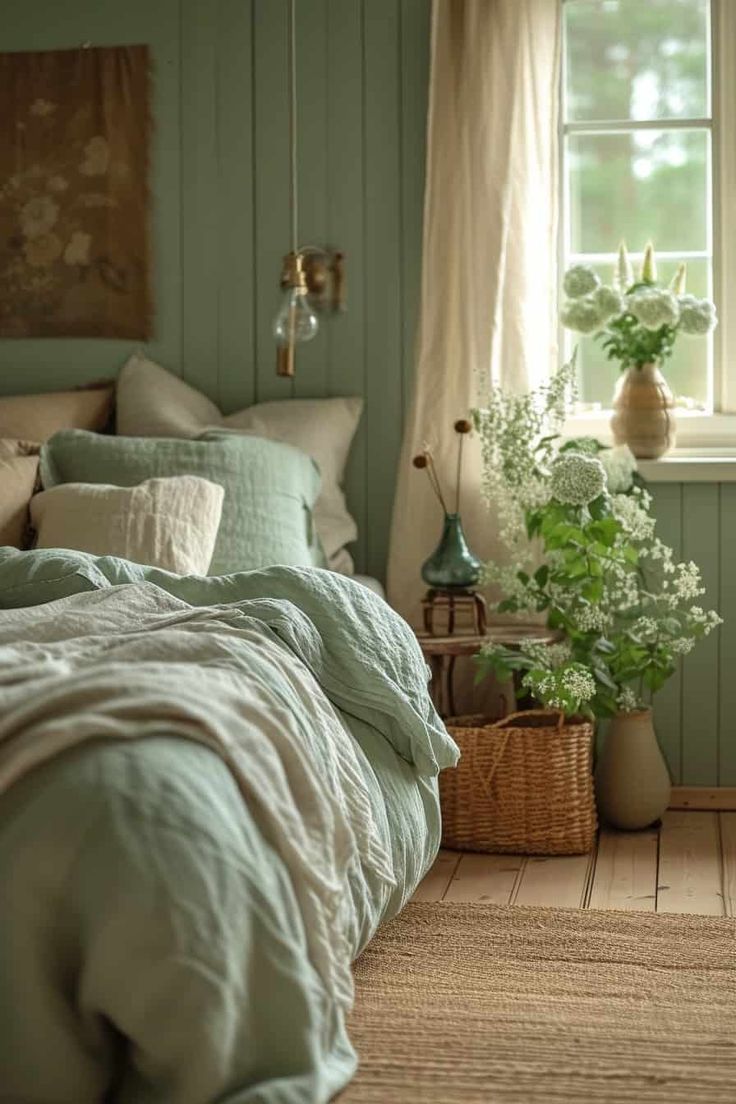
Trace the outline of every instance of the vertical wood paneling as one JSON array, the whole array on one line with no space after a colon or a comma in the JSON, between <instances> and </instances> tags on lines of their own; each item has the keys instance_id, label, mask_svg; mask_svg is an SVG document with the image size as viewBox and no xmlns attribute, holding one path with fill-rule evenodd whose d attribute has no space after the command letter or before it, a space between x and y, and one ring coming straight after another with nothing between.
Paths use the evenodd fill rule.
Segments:
<instances>
[{"instance_id":1,"label":"vertical wood paneling","mask_svg":"<svg viewBox=\"0 0 736 1104\"><path fill-rule=\"evenodd\" d=\"M401 214L402 236L402 380L403 410L407 412L414 372L414 353L420 294L423 208L426 147L426 123L429 71L430 6L423 0L401 0Z\"/></svg>"},{"instance_id":2,"label":"vertical wood paneling","mask_svg":"<svg viewBox=\"0 0 736 1104\"><path fill-rule=\"evenodd\" d=\"M181 134L182 178L181 221L182 255L182 298L181 319L182 341L182 376L191 384L216 396L219 371L219 248L218 203L212 201L218 192L218 117L216 87L218 41L216 7L206 8L195 0L182 0L181 63L181 107L183 124Z\"/></svg>"},{"instance_id":3,"label":"vertical wood paneling","mask_svg":"<svg viewBox=\"0 0 736 1104\"><path fill-rule=\"evenodd\" d=\"M272 0L254 0L253 53L254 120L254 246L256 345L255 381L257 401L263 401L293 397L292 381L275 376L275 352L272 324L279 300L278 283L282 256L289 250L289 200L288 91L286 77L287 51L287 6Z\"/></svg>"},{"instance_id":4,"label":"vertical wood paneling","mask_svg":"<svg viewBox=\"0 0 736 1104\"><path fill-rule=\"evenodd\" d=\"M721 484L720 489L720 592L718 609L725 622L719 629L719 669L720 681L719 704L719 767L718 784L726 786L736 785L736 484Z\"/></svg>"},{"instance_id":5,"label":"vertical wood paneling","mask_svg":"<svg viewBox=\"0 0 736 1104\"><path fill-rule=\"evenodd\" d=\"M718 778L719 741L718 736L719 708L719 634L714 633L699 643L683 664L682 727L682 783L688 785L712 785ZM683 560L694 560L701 569L708 603L717 608L719 599L719 487L714 484L684 484L683 489ZM705 604L699 598L694 604Z\"/></svg>"},{"instance_id":6,"label":"vertical wood paneling","mask_svg":"<svg viewBox=\"0 0 736 1104\"><path fill-rule=\"evenodd\" d=\"M328 119L327 106L327 0L310 0L310 4L296 3L297 88L298 95L299 245L323 245L326 240ZM294 394L298 397L317 397L325 395L327 387L327 364L330 315L320 315L320 326L315 338L298 348Z\"/></svg>"},{"instance_id":7,"label":"vertical wood paneling","mask_svg":"<svg viewBox=\"0 0 736 1104\"><path fill-rule=\"evenodd\" d=\"M400 219L400 153L399 6L397 0L372 0L364 5L365 118L364 124L365 252L365 362L366 432L368 444L366 467L365 569L371 574L384 575L387 533L393 498L402 426L401 224Z\"/></svg>"},{"instance_id":8,"label":"vertical wood paneling","mask_svg":"<svg viewBox=\"0 0 736 1104\"><path fill-rule=\"evenodd\" d=\"M220 286L218 402L226 413L253 403L255 397L255 332L254 301L255 291L253 205L253 119L252 53L253 0L219 0L217 95L219 154L218 187Z\"/></svg>"},{"instance_id":9,"label":"vertical wood paneling","mask_svg":"<svg viewBox=\"0 0 736 1104\"><path fill-rule=\"evenodd\" d=\"M347 269L347 312L332 318L325 328L329 348L327 391L333 395L363 396L365 391L364 354L365 327L364 322L365 277L364 251L363 136L364 97L361 0L327 0L327 71L328 75L327 134L327 239L345 252ZM351 548L356 563L363 564L366 527L366 436L364 412L351 452L346 477L346 491L351 510L358 523L358 539Z\"/></svg>"},{"instance_id":10,"label":"vertical wood paneling","mask_svg":"<svg viewBox=\"0 0 736 1104\"><path fill-rule=\"evenodd\" d=\"M670 769L673 782L682 783L682 664L680 663L677 671L654 698L654 715L657 737ZM649 487L654 497L654 512L657 519L657 535L674 550L675 556L678 560L682 553L682 484L663 483Z\"/></svg>"}]
</instances>

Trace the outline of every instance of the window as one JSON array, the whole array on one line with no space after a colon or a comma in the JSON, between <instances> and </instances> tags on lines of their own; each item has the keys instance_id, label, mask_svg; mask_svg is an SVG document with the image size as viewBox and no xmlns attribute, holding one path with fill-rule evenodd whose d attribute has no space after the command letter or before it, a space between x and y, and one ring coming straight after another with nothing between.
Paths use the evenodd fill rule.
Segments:
<instances>
[{"instance_id":1,"label":"window","mask_svg":"<svg viewBox=\"0 0 736 1104\"><path fill-rule=\"evenodd\" d=\"M713 113L715 74L712 59L712 17L716 15L720 0L565 0L562 90L562 178L561 264L590 263L609 284L620 239L625 240L636 266L648 239L653 241L657 255L659 280L669 281L681 259L687 262L687 291L714 298L721 309L717 176L714 170L716 120ZM679 340L665 373L681 407L702 415L725 409L715 353L722 342ZM591 412L609 407L617 370L593 338L579 339L580 409ZM567 352L578 335L565 335Z\"/></svg>"}]
</instances>

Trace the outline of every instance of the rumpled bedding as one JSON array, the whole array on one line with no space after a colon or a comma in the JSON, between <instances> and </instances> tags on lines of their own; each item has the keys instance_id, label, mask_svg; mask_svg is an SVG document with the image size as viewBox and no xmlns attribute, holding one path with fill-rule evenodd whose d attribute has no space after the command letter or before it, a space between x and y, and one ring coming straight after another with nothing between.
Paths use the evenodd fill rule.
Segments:
<instances>
[{"instance_id":1,"label":"rumpled bedding","mask_svg":"<svg viewBox=\"0 0 736 1104\"><path fill-rule=\"evenodd\" d=\"M351 1078L356 1059L344 1027L353 992L349 964L383 920L400 909L431 862L440 842L436 773L458 755L429 701L424 663L411 633L380 599L353 582L319 570L278 568L215 579L184 578L112 560L58 552L77 591L50 603L33 583L54 558L2 551L0 555L0 604L16 605L20 585L27 605L0 612L0 1084L0 1102L223 1104L318 1104L329 1099Z\"/></svg>"}]
</instances>

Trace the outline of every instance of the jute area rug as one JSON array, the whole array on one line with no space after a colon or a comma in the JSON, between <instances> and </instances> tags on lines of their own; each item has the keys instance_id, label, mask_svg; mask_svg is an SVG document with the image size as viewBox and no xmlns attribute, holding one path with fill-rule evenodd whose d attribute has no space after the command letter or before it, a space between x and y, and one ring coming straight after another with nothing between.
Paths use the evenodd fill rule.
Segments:
<instances>
[{"instance_id":1,"label":"jute area rug","mask_svg":"<svg viewBox=\"0 0 736 1104\"><path fill-rule=\"evenodd\" d=\"M360 1057L359 1074L339 1098L340 1104L474 1104L482 1102L631 1102L635 1104L734 1104L736 1100L736 920L703 917L415 902L380 932L356 964L357 999L349 1030Z\"/></svg>"}]
</instances>

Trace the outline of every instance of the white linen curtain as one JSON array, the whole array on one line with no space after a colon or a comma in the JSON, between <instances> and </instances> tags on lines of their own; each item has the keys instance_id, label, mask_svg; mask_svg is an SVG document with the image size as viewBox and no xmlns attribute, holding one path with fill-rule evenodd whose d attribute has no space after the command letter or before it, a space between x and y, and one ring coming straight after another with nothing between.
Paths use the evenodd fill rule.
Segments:
<instances>
[{"instance_id":1,"label":"white linen curtain","mask_svg":"<svg viewBox=\"0 0 736 1104\"><path fill-rule=\"evenodd\" d=\"M423 265L414 393L405 429L394 509L388 571L389 601L414 625L419 623L423 585L419 568L440 539L442 516L424 473L411 467L411 459L425 441L431 442L444 486L452 485L457 443L452 424L481 399L481 389L498 384L521 391L545 377L556 356L556 279L558 172L557 130L561 0L434 0L423 240ZM468 539L476 554L487 558L493 550L493 519L480 501L480 458L477 443L466 449L461 512Z\"/></svg>"}]
</instances>

